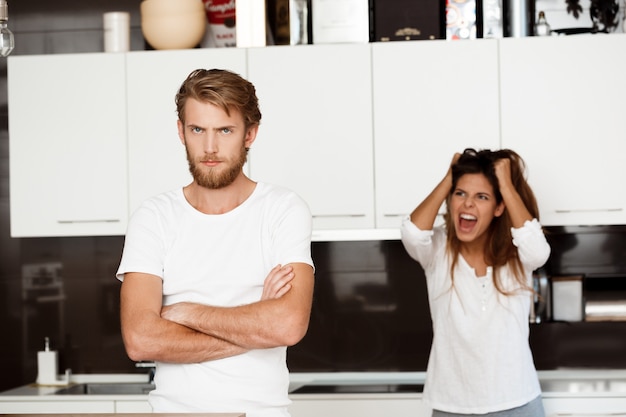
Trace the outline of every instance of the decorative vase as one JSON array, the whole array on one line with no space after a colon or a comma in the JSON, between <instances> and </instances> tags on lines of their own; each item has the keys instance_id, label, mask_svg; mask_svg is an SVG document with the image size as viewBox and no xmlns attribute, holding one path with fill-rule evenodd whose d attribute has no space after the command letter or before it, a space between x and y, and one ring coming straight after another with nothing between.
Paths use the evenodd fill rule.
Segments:
<instances>
[{"instance_id":1,"label":"decorative vase","mask_svg":"<svg viewBox=\"0 0 626 417\"><path fill-rule=\"evenodd\" d=\"M200 44L207 28L207 20L204 6L202 0L143 0L140 5L141 19L141 27L144 38L153 49L182 49L193 48Z\"/></svg>"}]
</instances>

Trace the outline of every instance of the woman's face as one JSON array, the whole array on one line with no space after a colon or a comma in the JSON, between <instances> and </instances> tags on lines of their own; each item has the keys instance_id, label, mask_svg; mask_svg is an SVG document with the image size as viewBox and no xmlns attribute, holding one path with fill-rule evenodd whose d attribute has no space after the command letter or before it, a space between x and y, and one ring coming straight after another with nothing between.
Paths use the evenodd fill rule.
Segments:
<instances>
[{"instance_id":1,"label":"woman's face","mask_svg":"<svg viewBox=\"0 0 626 417\"><path fill-rule=\"evenodd\" d=\"M486 233L494 217L500 216L504 210L504 203L497 204L495 193L493 187L483 174L465 174L459 178L450 198L449 203L450 212L454 225L457 238L462 242L467 243L471 243L478 242L486 238Z\"/></svg>"}]
</instances>

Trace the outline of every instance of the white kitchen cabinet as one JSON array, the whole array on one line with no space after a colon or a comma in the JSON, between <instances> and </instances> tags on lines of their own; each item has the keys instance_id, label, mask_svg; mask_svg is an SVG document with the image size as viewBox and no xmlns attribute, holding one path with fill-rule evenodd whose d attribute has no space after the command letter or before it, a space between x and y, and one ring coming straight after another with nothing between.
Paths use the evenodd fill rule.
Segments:
<instances>
[{"instance_id":1,"label":"white kitchen cabinet","mask_svg":"<svg viewBox=\"0 0 626 417\"><path fill-rule=\"evenodd\" d=\"M626 223L626 194L622 191L626 170L623 158L626 153L626 139L623 104L626 90L626 34L602 35L598 34L558 37L507 38L500 41L502 146L516 150L527 161L529 181L535 192L539 205L543 225L589 225Z\"/></svg>"},{"instance_id":2,"label":"white kitchen cabinet","mask_svg":"<svg viewBox=\"0 0 626 417\"><path fill-rule=\"evenodd\" d=\"M183 82L193 70L218 68L231 70L246 77L246 50L233 48L163 51L140 51L127 54L128 137L129 175L128 187L131 213L139 206L142 201L156 194L189 184L192 180L189 170L184 146L178 136L175 96Z\"/></svg>"},{"instance_id":3,"label":"white kitchen cabinet","mask_svg":"<svg viewBox=\"0 0 626 417\"><path fill-rule=\"evenodd\" d=\"M145 400L115 400L115 413L152 413L152 408L149 403L147 399Z\"/></svg>"},{"instance_id":4,"label":"white kitchen cabinet","mask_svg":"<svg viewBox=\"0 0 626 417\"><path fill-rule=\"evenodd\" d=\"M544 395L543 403L546 416L551 417L561 416L576 417L586 417L593 416L597 417L612 416L623 416L626 411L626 396L609 395L605 396L584 395L586 393L579 393L579 394L559 396L555 394L550 394Z\"/></svg>"},{"instance_id":5,"label":"white kitchen cabinet","mask_svg":"<svg viewBox=\"0 0 626 417\"><path fill-rule=\"evenodd\" d=\"M124 54L74 54L70 55L16 56L8 58L9 142L11 235L15 237L50 236L117 235L125 232L128 217L126 131L126 82Z\"/></svg>"},{"instance_id":6,"label":"white kitchen cabinet","mask_svg":"<svg viewBox=\"0 0 626 417\"><path fill-rule=\"evenodd\" d=\"M263 117L257 139L250 150L250 174L254 180L279 184L294 190L308 203L313 215L313 229L365 229L374 227L373 149L370 48L368 44L280 46L248 49L248 79L255 84Z\"/></svg>"},{"instance_id":7,"label":"white kitchen cabinet","mask_svg":"<svg viewBox=\"0 0 626 417\"><path fill-rule=\"evenodd\" d=\"M77 401L34 401L26 399L23 401L0 401L0 414L57 414L80 413L115 413L115 402L112 400L98 400L88 399Z\"/></svg>"},{"instance_id":8,"label":"white kitchen cabinet","mask_svg":"<svg viewBox=\"0 0 626 417\"><path fill-rule=\"evenodd\" d=\"M375 148L376 198L376 225L380 228L399 228L402 216L411 212L432 190L444 176L455 152L462 152L465 148L496 149L500 147L499 134L498 47L497 40L479 40L470 42L425 41L377 43L372 44L374 138Z\"/></svg>"},{"instance_id":9,"label":"white kitchen cabinet","mask_svg":"<svg viewBox=\"0 0 626 417\"><path fill-rule=\"evenodd\" d=\"M430 417L431 411L422 403L421 395L356 394L350 395L329 394L311 395L302 395L292 396L292 403L289 407L289 411L292 417L342 417L349 416L372 417L408 416L415 417Z\"/></svg>"},{"instance_id":10,"label":"white kitchen cabinet","mask_svg":"<svg viewBox=\"0 0 626 417\"><path fill-rule=\"evenodd\" d=\"M335 233L333 240L358 231L360 238L385 236L371 232L397 231L402 216L410 212L443 177L453 154L467 148L514 148L527 161L529 182L537 194L543 225L626 224L626 194L620 192L626 169L620 158L626 153L622 105L626 83L626 34L476 40L471 42L424 41L156 51L139 51L115 54L82 54L8 57L8 69L11 235L17 237L124 235L128 217L144 199L191 182L184 148L177 135L174 96L186 76L195 68L223 68L235 71L255 83L263 117L257 141L252 145L246 170L254 180L271 182L293 189L307 201L313 214L314 238Z\"/></svg>"}]
</instances>

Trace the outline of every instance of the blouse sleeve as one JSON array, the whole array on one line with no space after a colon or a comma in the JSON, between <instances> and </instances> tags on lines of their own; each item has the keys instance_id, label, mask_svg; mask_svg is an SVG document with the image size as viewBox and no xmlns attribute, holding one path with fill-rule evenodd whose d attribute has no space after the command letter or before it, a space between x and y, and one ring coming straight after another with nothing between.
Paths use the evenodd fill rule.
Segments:
<instances>
[{"instance_id":1,"label":"blouse sleeve","mask_svg":"<svg viewBox=\"0 0 626 417\"><path fill-rule=\"evenodd\" d=\"M406 251L412 258L420 263L423 267L427 267L428 260L433 258L432 254L434 250L433 240L434 230L420 230L415 224L411 222L410 217L406 216L402 221L401 230L401 239Z\"/></svg>"},{"instance_id":2,"label":"blouse sleeve","mask_svg":"<svg viewBox=\"0 0 626 417\"><path fill-rule=\"evenodd\" d=\"M519 228L511 228L513 243L518 249L519 256L522 263L531 270L539 268L545 264L549 257L551 249L547 241L540 223L537 219L525 222L523 226Z\"/></svg>"}]
</instances>

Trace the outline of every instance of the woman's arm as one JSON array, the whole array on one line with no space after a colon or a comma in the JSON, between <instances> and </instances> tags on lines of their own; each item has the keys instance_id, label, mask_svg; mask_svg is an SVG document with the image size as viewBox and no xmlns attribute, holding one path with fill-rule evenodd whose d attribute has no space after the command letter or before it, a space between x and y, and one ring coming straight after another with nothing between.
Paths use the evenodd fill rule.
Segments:
<instances>
[{"instance_id":1,"label":"woman's arm","mask_svg":"<svg viewBox=\"0 0 626 417\"><path fill-rule=\"evenodd\" d=\"M460 154L456 153L453 158L451 163L445 176L437 185L434 189L413 211L410 216L411 222L421 230L432 230L438 213L440 208L446 199L451 190L452 184L452 172L451 167L456 163L460 156Z\"/></svg>"}]
</instances>

